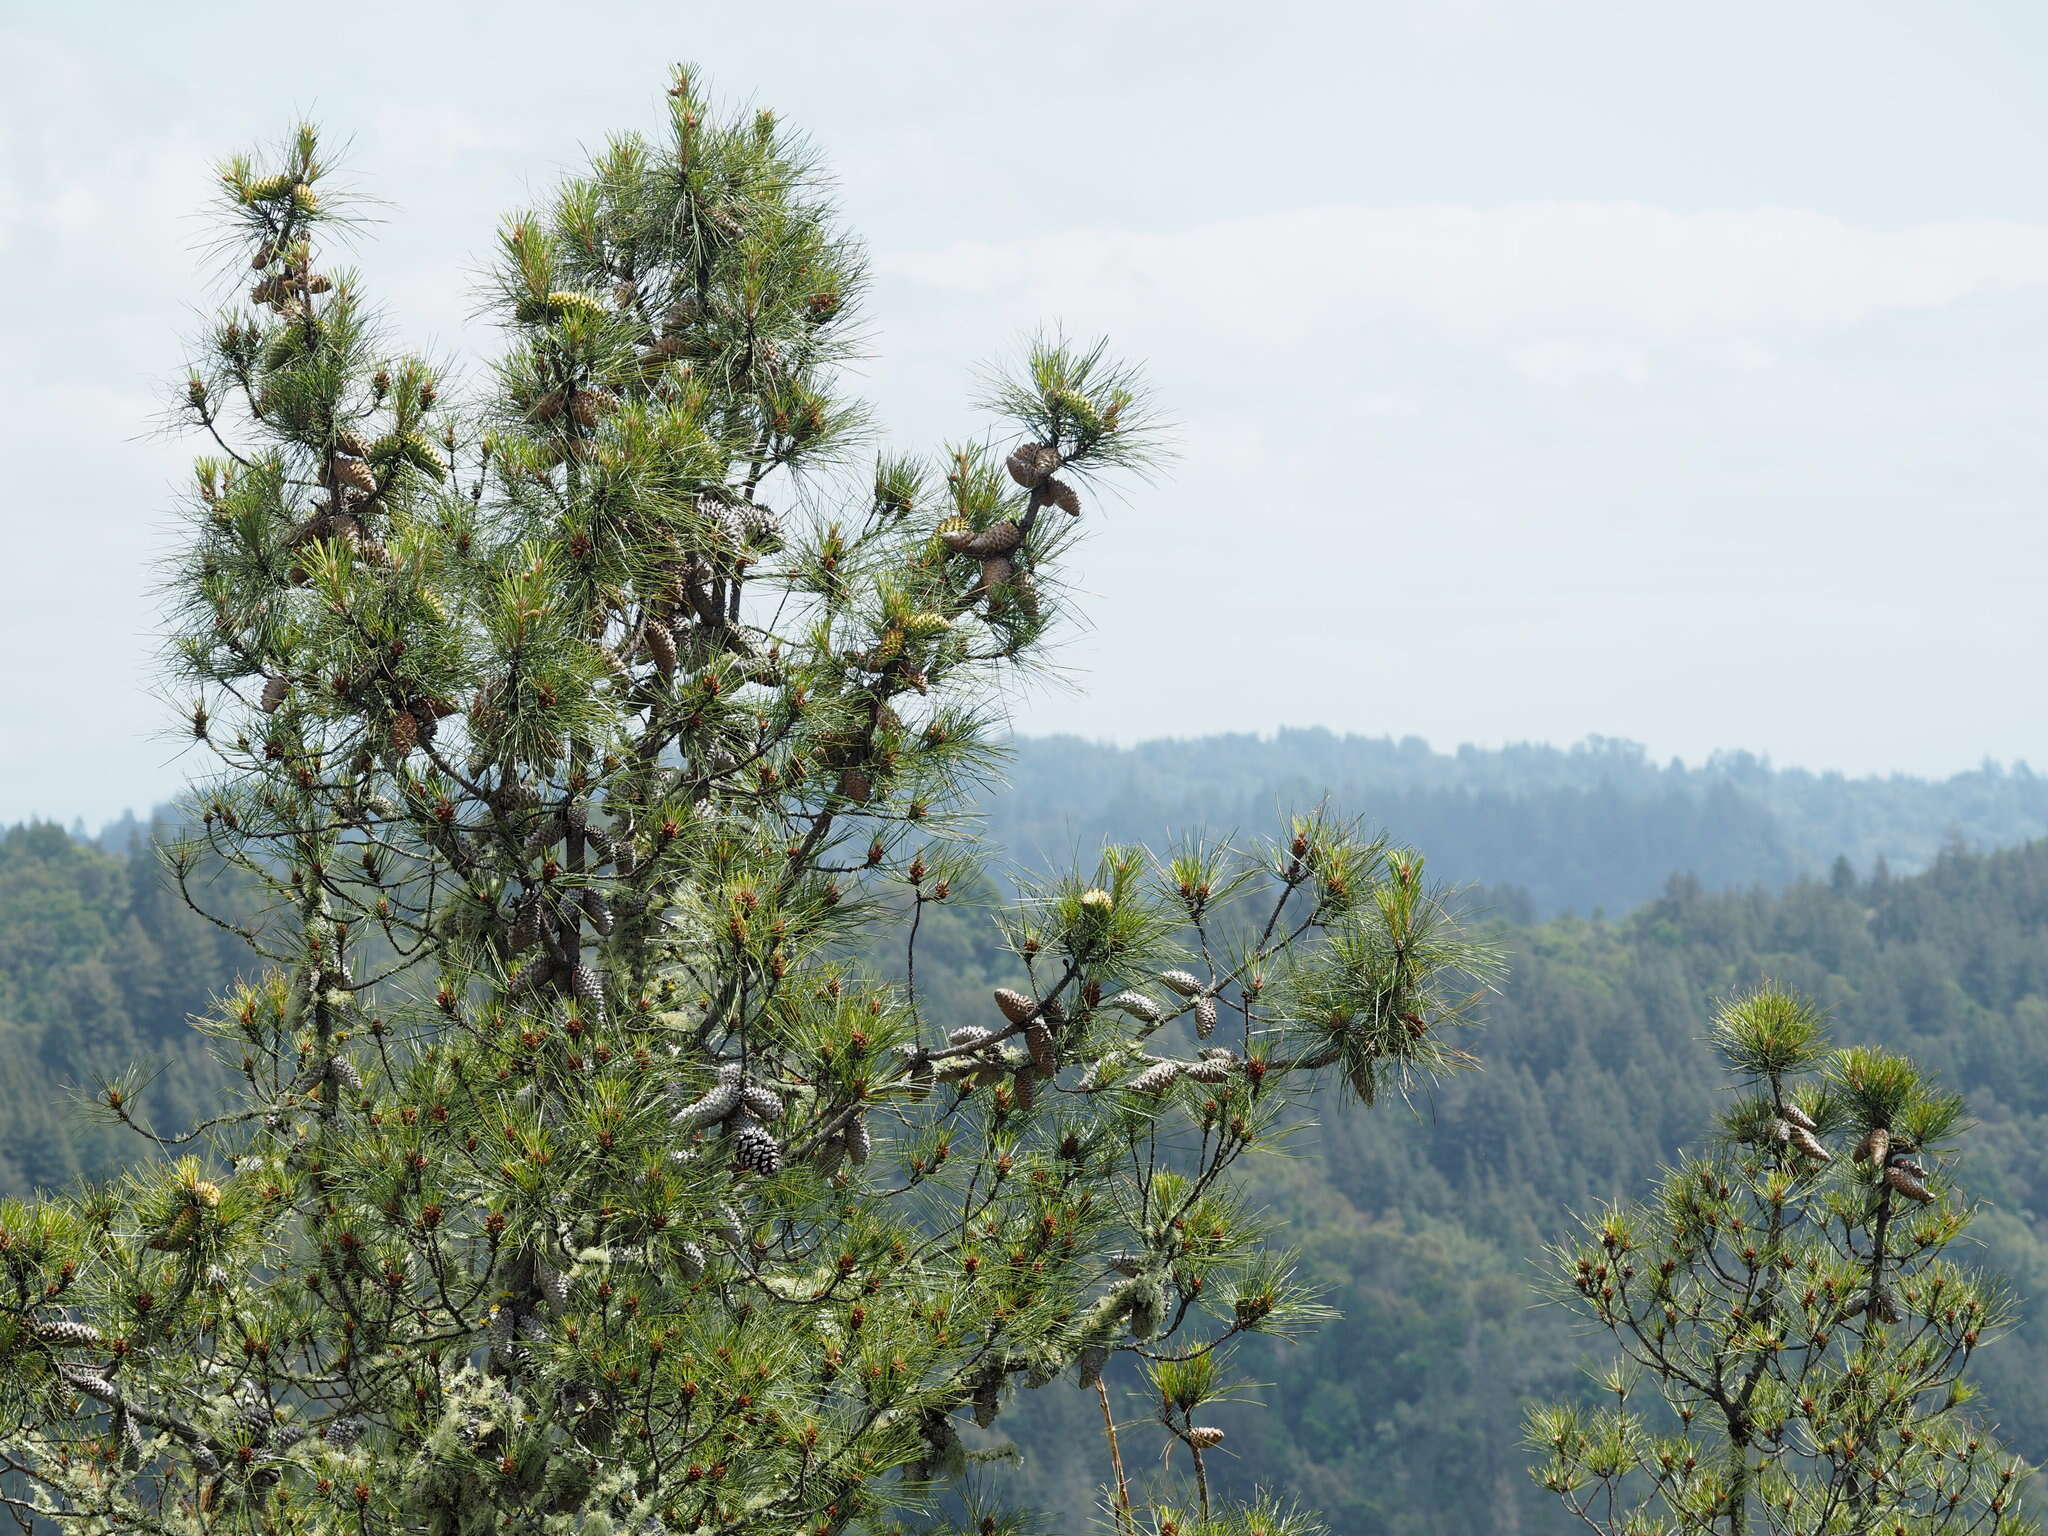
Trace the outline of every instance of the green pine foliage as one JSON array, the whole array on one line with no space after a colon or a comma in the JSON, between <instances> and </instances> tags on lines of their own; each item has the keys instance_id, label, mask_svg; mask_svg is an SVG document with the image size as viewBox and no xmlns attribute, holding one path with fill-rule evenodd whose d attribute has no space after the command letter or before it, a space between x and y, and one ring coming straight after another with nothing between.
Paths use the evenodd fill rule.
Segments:
<instances>
[{"instance_id":1,"label":"green pine foliage","mask_svg":"<svg viewBox=\"0 0 2048 1536\"><path fill-rule=\"evenodd\" d=\"M204 338L180 410L211 442L196 471L173 654L193 750L215 762L168 857L179 892L246 943L250 969L202 1018L237 1089L194 1130L174 1135L138 1080L107 1085L101 1109L162 1153L107 1187L0 1207L0 1392L14 1509L36 1518L165 1531L840 1533L916 1518L961 1486L969 1447L1019 1393L1076 1373L1118 1437L1102 1372L1133 1356L1157 1371L1188 1482L1112 1498L1123 1531L1299 1532L1302 1518L1211 1490L1206 1419L1228 1345L1297 1331L1322 1313L1237 1190L1237 1165L1278 1142L1317 1083L1368 1102L1413 1096L1474 1060L1455 1043L1494 967L1489 946L1460 934L1416 858L1315 814L1260 840L1190 842L1169 860L1117 845L1001 909L998 986L940 1010L916 944L986 874L963 817L992 760L991 720L1062 620L1073 532L1097 478L1153 463L1157 429L1136 374L1096 349L1043 341L986 390L991 436L927 458L864 458L862 409L843 392L864 274L808 152L767 113L727 118L679 71L660 135L615 138L545 206L508 222L487 288L506 348L474 392L388 342L360 278L323 260L347 208L312 130L221 172L225 238L254 287Z\"/></svg>"},{"instance_id":2,"label":"green pine foliage","mask_svg":"<svg viewBox=\"0 0 2048 1536\"><path fill-rule=\"evenodd\" d=\"M1601 1403L1586 1374L1589 1344L1560 1309L1531 1309L1532 1260L1577 1211L1641 1191L1647 1172L1709 1136L1719 1104L1708 1034L1716 1000L1775 976L1965 1095L1977 1124L1964 1142L1963 1187L1979 1202L1968 1237L1984 1270L2013 1277L2022 1324L1974 1362L1982 1411L2031 1463L2048 1454L2048 1336L2038 1324L2048 1258L2034 1213L2048 1208L2040 1146L2048 1135L2048 1070L2039 1043L2048 1020L2048 844L1990 854L1949 853L1911 880L1842 878L1769 893L1713 896L1679 880L1656 903L1621 922L1561 921L1503 932L1515 978L1490 1006L1486 1072L1461 1075L1423 1103L1420 1121L1401 1109L1323 1115L1285 1160L1263 1160L1244 1185L1247 1201L1302 1251L1303 1274L1339 1316L1304 1344L1248 1340L1235 1369L1254 1384L1206 1412L1229 1436L1207 1461L1212 1486L1234 1500L1275 1485L1322 1513L1334 1531L1439 1536L1489 1529L1545 1530L1567 1517L1528 1477L1519 1443L1526 1399ZM226 941L208 971L209 926L182 909L145 858L123 867L46 829L7 838L8 878L0 884L0 1020L25 1086L0 1103L0 1165L19 1171L49 1153L48 1128L61 1124L116 1165L124 1142L70 1113L65 1087L99 1079L72 1059L137 1014L132 1003L85 1010L69 970L135 976L125 957L154 950L168 957L157 980L183 987L145 1043L109 1055L169 1067L146 1090L152 1105L204 1059L199 1037L178 1041L180 1019L231 982L247 951ZM989 1431L961 1428L975 1483L995 1506L1026 1502L1050 1512L1058 1529L1087 1529L1110 1469L1100 1452L1101 1416L1093 1394L1065 1388L1018 1397ZM958 898L927 909L917 951L920 996L932 1018L981 1018L1012 963L981 904ZM1150 1389L1128 1360L1106 1371L1135 1490L1178 1500L1191 1470L1185 1449L1174 1452L1171 1487L1154 1488L1165 1438ZM148 947L125 947L109 893L142 892L134 920ZM876 947L874 966L901 976L900 932ZM977 1460L1009 1439L1023 1459ZM61 944L65 964L25 963Z\"/></svg>"},{"instance_id":3,"label":"green pine foliage","mask_svg":"<svg viewBox=\"0 0 2048 1536\"><path fill-rule=\"evenodd\" d=\"M1550 1250L1556 1299L1612 1336L1618 1353L1601 1377L1601 1405L1550 1404L1531 1411L1527 1439L1542 1459L1535 1475L1582 1524L1605 1533L1772 1533L1988 1531L2021 1536L2039 1526L2020 1512L2027 1470L1968 1408L1977 1392L1966 1374L1973 1357L2012 1321L2005 1292L1958 1261L1972 1213L1953 1188L1963 1101L1934 1087L1907 1057L1863 1046L1828 1051L1818 1011L1798 996L1770 986L1733 1001L1715 1019L1710 1039L1739 1096L1721 1114L1712 1151L1680 1160L1644 1203L1607 1205L1581 1220L1577 1236Z\"/></svg>"}]
</instances>

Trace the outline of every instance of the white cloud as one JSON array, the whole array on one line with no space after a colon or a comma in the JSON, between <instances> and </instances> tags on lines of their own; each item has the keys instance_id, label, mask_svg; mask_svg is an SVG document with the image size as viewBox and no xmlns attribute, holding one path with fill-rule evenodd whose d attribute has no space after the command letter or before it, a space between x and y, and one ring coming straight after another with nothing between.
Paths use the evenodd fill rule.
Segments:
<instances>
[{"instance_id":1,"label":"white cloud","mask_svg":"<svg viewBox=\"0 0 2048 1536\"><path fill-rule=\"evenodd\" d=\"M1734 744L1839 766L1948 768L1989 753L2044 758L2040 718L2003 702L2027 694L2048 621L2034 594L2048 549L2038 505L2048 404L2048 205L2026 171L2045 111L2023 76L1979 49L1967 74L1936 70L1920 39L1751 4L1716 29L1667 22L1624 33L1608 0L1278 0L1253 15L1217 0L1090 7L1081 33L1040 7L935 28L936 0L787 7L766 24L741 9L622 4L618 24L647 45L629 79L592 50L564 52L553 14L512 0L481 30L466 10L368 1L361 25L409 39L375 58L317 49L279 74L268 10L217 0L203 29L125 3L59 7L0 27L0 276L21 299L0 324L0 453L12 475L11 557L38 578L0 627L14 666L1 691L0 822L28 810L110 812L177 782L150 702L151 567L191 442L144 437L192 329L228 280L197 253L209 161L310 111L331 125L365 191L389 202L353 251L400 338L457 353L499 341L471 318L470 281L503 211L529 202L609 126L659 124L661 60L695 56L722 92L774 106L818 135L881 266L868 388L899 447L987 428L962 389L971 365L1047 319L1146 362L1183 454L1157 482L1093 493L1072 570L1094 626L1063 655L1090 690L1023 711L1031 726L1122 734L1311 723L1457 739L1616 733L1688 753ZM1778 83L1753 80L1749 37L1771 27Z\"/></svg>"},{"instance_id":2,"label":"white cloud","mask_svg":"<svg viewBox=\"0 0 2048 1536\"><path fill-rule=\"evenodd\" d=\"M1142 314L1224 339L1288 346L1390 326L1419 328L1454 344L1499 350L1530 376L1564 383L1600 373L1638 380L1667 352L1743 369L1767 365L1780 348L1812 342L1890 312L1932 310L1977 296L2048 286L2048 226L1965 219L1880 230L1801 210L1683 212L1636 203L1556 203L1498 207L1325 207L1196 225L1163 234L1076 228L1012 242L966 242L884 261L886 272L938 291L1014 295L1022 306L1057 314Z\"/></svg>"}]
</instances>

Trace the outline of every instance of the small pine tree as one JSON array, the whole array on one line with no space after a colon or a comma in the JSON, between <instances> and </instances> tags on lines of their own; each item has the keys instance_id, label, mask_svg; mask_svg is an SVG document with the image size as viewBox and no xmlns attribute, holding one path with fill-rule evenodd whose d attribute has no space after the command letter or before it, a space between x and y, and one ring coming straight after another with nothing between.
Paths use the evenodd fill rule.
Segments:
<instances>
[{"instance_id":1,"label":"small pine tree","mask_svg":"<svg viewBox=\"0 0 2048 1536\"><path fill-rule=\"evenodd\" d=\"M2015 1536L2038 1529L2019 1509L2026 1469L1972 1415L1967 1366L2011 1317L2007 1293L1947 1257L1971 1219L1949 1176L1963 1108L1901 1056L1861 1047L1827 1051L1818 1014L1808 1002L1770 986L1729 1004L1714 1022L1712 1044L1745 1091L1721 1117L1721 1136L1709 1155L1685 1158L1644 1205L1606 1208L1584 1222L1581 1237L1552 1250L1558 1300L1614 1336L1620 1355L1601 1379L1602 1406L1546 1405L1529 1416L1530 1445L1544 1458L1534 1473L1586 1527L1614 1536L1685 1532L1731 1536L1915 1536L1964 1530Z\"/></svg>"},{"instance_id":2,"label":"small pine tree","mask_svg":"<svg viewBox=\"0 0 2048 1536\"><path fill-rule=\"evenodd\" d=\"M1472 1063L1452 1042L1491 957L1454 927L1416 859L1314 814L1250 851L1204 841L1163 862L1122 847L999 914L1015 973L979 1018L932 1018L914 983L918 926L979 878L967 793L988 775L1002 690L1044 651L1087 485L1150 462L1159 436L1136 375L1095 349L1045 342L987 393L1008 438L852 471L864 417L841 392L864 276L810 157L769 113L730 121L679 71L660 138L618 137L546 207L507 224L489 284L506 351L473 394L385 342L357 276L325 265L322 238L348 215L310 128L271 162L223 168L225 216L254 287L207 335L179 407L215 448L197 467L175 645L192 743L217 760L170 865L195 907L221 868L269 894L254 914L224 914L267 967L208 1015L243 1097L184 1138L152 1131L133 1082L108 1087L103 1111L182 1153L90 1194L0 1208L0 1404L16 1509L105 1529L297 1532L841 1532L925 1505L960 1475L962 1420L990 1424L1013 1392L1074 1371L1091 1388L1117 1353L1152 1360L1200 1476L1199 1361L1238 1335L1295 1328L1318 1311L1228 1185L1232 1165L1270 1141L1314 1082L1339 1079L1365 1101ZM1209 1511L1186 1532L1301 1529L1269 1506ZM867 961L909 955L901 982Z\"/></svg>"}]
</instances>

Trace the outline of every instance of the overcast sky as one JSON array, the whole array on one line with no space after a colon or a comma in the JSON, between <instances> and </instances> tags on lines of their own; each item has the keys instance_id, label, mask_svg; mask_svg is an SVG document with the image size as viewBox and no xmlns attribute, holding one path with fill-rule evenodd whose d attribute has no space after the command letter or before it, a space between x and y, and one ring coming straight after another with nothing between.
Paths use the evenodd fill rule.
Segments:
<instances>
[{"instance_id":1,"label":"overcast sky","mask_svg":"<svg viewBox=\"0 0 2048 1536\"><path fill-rule=\"evenodd\" d=\"M310 113L352 144L359 184L391 205L356 257L402 333L452 353L486 348L467 289L501 212L539 193L610 130L656 125L665 60L695 59L729 98L774 107L824 148L878 269L865 387L900 447L972 430L971 370L1048 320L1145 359L1181 434L1173 473L1100 510L1077 565L1095 623L1064 652L1076 687L1023 700L1018 727L1120 739L1310 724L1457 744L1622 735L1689 759L1734 746L1813 768L1946 773L1990 757L2048 763L2039 674L2048 655L2048 91L2048 9L2035 4L1519 0L763 3L352 5L310 25L288 7L0 1L0 656L0 816L103 817L168 796L187 770L152 687L153 573L192 444L150 433L190 332L215 295L200 245L211 163Z\"/></svg>"}]
</instances>

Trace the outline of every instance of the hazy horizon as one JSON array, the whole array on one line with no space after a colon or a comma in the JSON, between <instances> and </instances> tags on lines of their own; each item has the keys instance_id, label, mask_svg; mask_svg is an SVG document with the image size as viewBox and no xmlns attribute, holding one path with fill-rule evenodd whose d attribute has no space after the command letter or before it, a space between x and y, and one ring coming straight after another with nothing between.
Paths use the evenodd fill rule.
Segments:
<instances>
[{"instance_id":1,"label":"hazy horizon","mask_svg":"<svg viewBox=\"0 0 2048 1536\"><path fill-rule=\"evenodd\" d=\"M0 818L105 821L170 797L184 779L174 712L149 694L153 577L194 442L154 435L190 333L225 289L202 251L210 165L311 113L352 146L354 182L386 204L352 254L399 336L475 364L493 340L472 318L469 285L498 220L612 131L655 124L665 60L692 59L729 99L760 102L814 135L875 264L865 389L896 448L977 431L972 372L1046 323L1144 360L1179 433L1178 463L1092 509L1074 567L1091 623L1063 652L1081 691L1042 690L1016 709L1019 731L1123 740L1295 726L1463 743L1636 739L1659 761L1744 750L1817 772L1948 777L1985 761L2048 761L2048 718L2028 706L2048 640L2048 529L2038 512L2048 380L2026 360L2048 333L2048 186L2032 175L2048 126L2032 62L2048 43L2048 12L2016 4L1738 3L1707 13L1598 0L1280 0L1262 7L1053 2L1023 14L903 0L737 8L628 2L582 18L530 4L356 7L350 30L390 45L273 53L274 9L236 2L178 8L94 2L0 21L12 90L0 104L0 273L20 299L0 321L0 426L15 586L1 610Z\"/></svg>"},{"instance_id":2,"label":"hazy horizon","mask_svg":"<svg viewBox=\"0 0 2048 1536\"><path fill-rule=\"evenodd\" d=\"M1658 757L1642 742L1596 735L1561 744L1529 739L1488 745L1466 742L1444 747L1413 735L1334 731L1324 726L1284 726L1272 730L1216 733L1204 736L1154 737L1125 742L1073 732L1020 733L1014 740L1044 742L1075 739L1090 747L1130 753L1179 745L1198 745L1205 740L1251 739L1270 746L1291 734L1327 733L1341 743L1382 744L1451 761L1470 753L1552 752L1567 756L1611 752L1639 756L1645 765L1659 772L1704 773L1741 764L1781 775L1847 779L1850 783L1884 782L1941 783L1976 777L2035 776L2035 770L2026 759L1981 759L1978 763L1943 774L1909 774L1896 771L1857 774L1778 761L1769 755L1742 748L1718 749L1694 760L1677 755ZM53 824L99 836L129 820L142 822L177 799L176 792L153 799L137 799L110 812L91 817L79 812L32 810L19 815L0 816L0 828L27 823Z\"/></svg>"}]
</instances>

